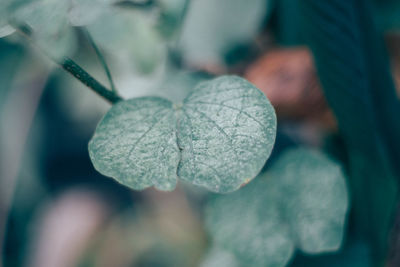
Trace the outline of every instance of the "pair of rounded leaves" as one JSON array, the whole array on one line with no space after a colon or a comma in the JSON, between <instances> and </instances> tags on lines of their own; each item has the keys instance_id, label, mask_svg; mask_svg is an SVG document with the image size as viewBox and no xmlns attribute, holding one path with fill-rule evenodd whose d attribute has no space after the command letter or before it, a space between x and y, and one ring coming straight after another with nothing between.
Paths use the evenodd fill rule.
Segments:
<instances>
[{"instance_id":1,"label":"pair of rounded leaves","mask_svg":"<svg viewBox=\"0 0 400 267\"><path fill-rule=\"evenodd\" d=\"M89 153L95 168L104 175L112 177L121 183L134 189L140 190L152 186L165 191L173 190L179 178L215 192L225 193L236 190L244 183L254 178L260 171L270 154L275 140L276 130L276 116L273 108L264 94L246 80L236 76L223 76L200 84L184 99L183 104L175 105L168 100L157 97L145 97L132 99L115 104L107 113L99 124L89 145Z\"/></svg>"},{"instance_id":2,"label":"pair of rounded leaves","mask_svg":"<svg viewBox=\"0 0 400 267\"><path fill-rule=\"evenodd\" d=\"M319 152L302 148L286 151L266 174L261 175L253 182L237 192L227 195L215 195L208 204L206 212L206 226L214 241L214 247L207 256L204 262L211 266L233 266L221 264L214 265L213 262L231 262L236 260L238 266L286 266L296 249L312 254L337 250L341 244L346 214L348 206L348 199L345 181L340 165Z\"/></svg>"}]
</instances>

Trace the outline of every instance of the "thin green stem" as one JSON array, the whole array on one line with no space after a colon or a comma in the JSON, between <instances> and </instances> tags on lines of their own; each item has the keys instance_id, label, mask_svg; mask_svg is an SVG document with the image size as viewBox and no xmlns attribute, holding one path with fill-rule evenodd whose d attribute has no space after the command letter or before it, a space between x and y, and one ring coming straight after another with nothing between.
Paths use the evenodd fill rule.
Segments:
<instances>
[{"instance_id":1,"label":"thin green stem","mask_svg":"<svg viewBox=\"0 0 400 267\"><path fill-rule=\"evenodd\" d=\"M110 90L103 85L94 78L76 63L71 59L67 57L62 60L58 60L45 53L45 51L42 52L46 55L65 70L71 74L80 81L99 95L111 103L115 103L119 101L124 100L114 91ZM14 23L12 25L20 34L28 39L31 39L33 34L34 34L31 28L27 25L22 25Z\"/></svg>"},{"instance_id":2,"label":"thin green stem","mask_svg":"<svg viewBox=\"0 0 400 267\"><path fill-rule=\"evenodd\" d=\"M114 83L112 77L111 72L109 68L105 59L100 50L97 46L95 42L90 34L88 30L85 29L85 32L90 43L98 59L103 67L104 70L110 84L111 88L112 91L116 93L117 91Z\"/></svg>"},{"instance_id":3,"label":"thin green stem","mask_svg":"<svg viewBox=\"0 0 400 267\"><path fill-rule=\"evenodd\" d=\"M110 102L115 103L123 99L115 92L108 89L95 79L71 59L69 58L64 58L63 62L57 62L62 68L71 74L80 81L95 92Z\"/></svg>"}]
</instances>

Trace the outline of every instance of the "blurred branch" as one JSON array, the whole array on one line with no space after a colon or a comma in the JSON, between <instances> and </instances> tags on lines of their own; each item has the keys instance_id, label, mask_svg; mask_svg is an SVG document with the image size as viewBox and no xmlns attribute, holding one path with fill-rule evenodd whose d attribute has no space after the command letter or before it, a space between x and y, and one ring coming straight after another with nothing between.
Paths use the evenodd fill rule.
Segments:
<instances>
[{"instance_id":1,"label":"blurred branch","mask_svg":"<svg viewBox=\"0 0 400 267\"><path fill-rule=\"evenodd\" d=\"M156 1L155 0L139 1L135 1L123 0L121 1L117 1L117 2L113 4L118 7L127 8L143 8L145 9L153 7L156 3Z\"/></svg>"},{"instance_id":2,"label":"blurred branch","mask_svg":"<svg viewBox=\"0 0 400 267\"><path fill-rule=\"evenodd\" d=\"M94 78L70 58L66 57L62 60L58 60L48 55L44 50L44 54L45 54L56 63L88 87L111 103L115 103L123 99L114 91L110 90L103 85ZM24 25L13 23L10 24L22 35L28 39L31 39L33 32L31 28L27 25Z\"/></svg>"}]
</instances>

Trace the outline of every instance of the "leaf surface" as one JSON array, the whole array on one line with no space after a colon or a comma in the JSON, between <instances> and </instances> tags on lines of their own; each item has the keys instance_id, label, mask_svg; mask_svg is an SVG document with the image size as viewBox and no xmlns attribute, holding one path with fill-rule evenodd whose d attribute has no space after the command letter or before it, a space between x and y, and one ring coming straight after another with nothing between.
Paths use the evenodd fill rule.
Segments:
<instances>
[{"instance_id":1,"label":"leaf surface","mask_svg":"<svg viewBox=\"0 0 400 267\"><path fill-rule=\"evenodd\" d=\"M138 190L151 186L164 190L172 190L175 186L177 177L216 192L224 193L236 190L244 183L249 181L257 175L270 155L275 140L276 128L276 119L274 109L262 92L245 80L235 76L225 76L202 83L194 89L184 101L182 107L174 106L169 100L154 97L140 98L124 101L113 106L100 123L89 145L90 155L96 169L105 175L113 177L123 184Z\"/></svg>"},{"instance_id":2,"label":"leaf surface","mask_svg":"<svg viewBox=\"0 0 400 267\"><path fill-rule=\"evenodd\" d=\"M240 267L239 263L235 257L231 252L216 247L212 247L208 252L205 257L200 266L201 267Z\"/></svg>"},{"instance_id":3,"label":"leaf surface","mask_svg":"<svg viewBox=\"0 0 400 267\"><path fill-rule=\"evenodd\" d=\"M181 178L216 192L229 192L238 189L245 181L254 178L260 171L271 152L275 140L276 124L275 112L268 100L262 92L242 78L231 76L224 76L208 82L202 83L185 99L180 117L178 131L179 145L182 150L182 158L178 174Z\"/></svg>"},{"instance_id":4,"label":"leaf surface","mask_svg":"<svg viewBox=\"0 0 400 267\"><path fill-rule=\"evenodd\" d=\"M340 166L321 153L311 150L301 148L288 151L272 166L270 172L260 176L253 182L237 192L227 195L218 195L213 197L208 204L206 212L206 226L214 241L214 245L229 251L247 266L286 266L296 248L308 253L318 253L337 250L340 246L342 240L345 217L348 205L348 198L343 174Z\"/></svg>"},{"instance_id":5,"label":"leaf surface","mask_svg":"<svg viewBox=\"0 0 400 267\"><path fill-rule=\"evenodd\" d=\"M147 97L143 98L137 98L121 102L112 107L99 124L93 137L89 144L89 150L91 159L96 169L103 174L114 178L121 183L125 185L138 190L153 186L161 190L171 190L175 188L176 182L176 168L179 161L179 150L177 146L175 130L176 119L172 107L172 103L165 99L154 97Z\"/></svg>"}]
</instances>

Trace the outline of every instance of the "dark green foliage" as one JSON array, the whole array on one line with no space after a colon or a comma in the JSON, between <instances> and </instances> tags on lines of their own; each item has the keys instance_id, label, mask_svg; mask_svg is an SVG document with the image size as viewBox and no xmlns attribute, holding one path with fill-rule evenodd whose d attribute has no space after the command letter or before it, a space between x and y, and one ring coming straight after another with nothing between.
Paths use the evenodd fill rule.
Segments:
<instances>
[{"instance_id":1,"label":"dark green foliage","mask_svg":"<svg viewBox=\"0 0 400 267\"><path fill-rule=\"evenodd\" d=\"M398 164L400 149L400 121L398 117L400 113L400 104L395 92L381 36L376 31L372 21L372 15L368 1L354 0L349 1L335 0L326 1L310 0L303 0L301 4L301 13L304 38L312 50L323 89L328 102L335 114L345 141L349 160L349 169L354 211L356 218L356 226L358 233L370 236L370 241L374 246L375 258L380 261L385 257L394 205L397 198L397 180L400 174Z\"/></svg>"},{"instance_id":2,"label":"dark green foliage","mask_svg":"<svg viewBox=\"0 0 400 267\"><path fill-rule=\"evenodd\" d=\"M374 0L373 3L374 10L376 14L376 21L379 28L383 30L398 30L400 27L400 1L396 0Z\"/></svg>"}]
</instances>

